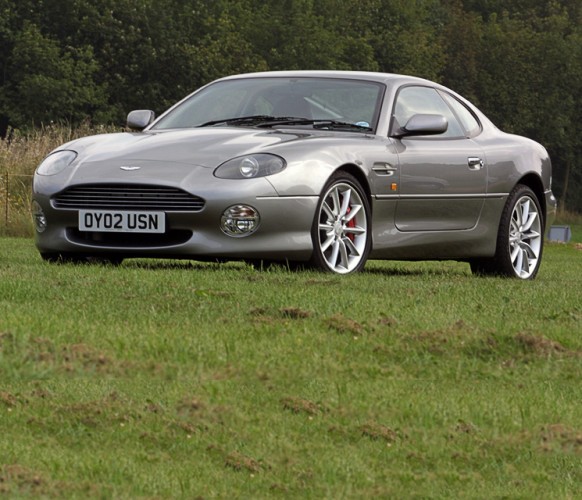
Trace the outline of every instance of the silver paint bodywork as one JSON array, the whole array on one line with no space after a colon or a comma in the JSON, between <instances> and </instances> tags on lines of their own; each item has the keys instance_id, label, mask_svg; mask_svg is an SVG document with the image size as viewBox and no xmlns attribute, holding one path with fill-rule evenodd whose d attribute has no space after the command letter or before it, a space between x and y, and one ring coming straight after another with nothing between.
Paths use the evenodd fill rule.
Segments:
<instances>
[{"instance_id":1,"label":"silver paint bodywork","mask_svg":"<svg viewBox=\"0 0 582 500\"><path fill-rule=\"evenodd\" d=\"M63 253L87 255L117 255L121 257L162 257L204 259L237 259L308 260L313 252L311 231L319 198L330 176L338 170L346 170L358 179L369 198L372 212L372 259L466 259L492 256L495 252L500 217L509 194L519 182L530 186L539 198L545 217L545 227L549 227L556 210L556 203L551 191L551 164L545 148L529 139L501 132L477 109L457 94L433 82L407 76L357 72L309 72L264 73L235 76L223 80L273 77L336 78L378 82L386 86L376 130L372 133L279 126L268 128L222 126L173 130L156 130L155 125L164 115L143 131L93 136L69 142L56 150L74 150L79 155L71 165L56 175L34 177L33 198L42 207L48 223L45 231L36 235L36 245L41 253ZM56 209L50 199L70 186L102 183L142 184L177 187L205 200L204 210L196 213L167 213L167 226L193 232L184 243L135 245L127 234L127 243L103 244L72 239L68 230L78 225L78 210ZM444 139L436 136L391 137L392 108L399 89L409 85L426 86L447 92L466 105L478 119L482 129L470 137ZM258 153L271 153L284 158L288 166L281 172L270 176L244 180L216 178L215 168L231 158ZM256 232L245 238L230 238L219 229L219 221L224 209L235 204L249 204L261 214L260 226Z\"/></svg>"}]
</instances>

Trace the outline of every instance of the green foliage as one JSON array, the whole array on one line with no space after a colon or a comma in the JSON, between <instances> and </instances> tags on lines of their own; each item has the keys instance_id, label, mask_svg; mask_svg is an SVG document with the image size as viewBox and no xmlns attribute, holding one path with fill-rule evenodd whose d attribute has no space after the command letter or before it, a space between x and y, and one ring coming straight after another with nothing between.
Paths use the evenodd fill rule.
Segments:
<instances>
[{"instance_id":1,"label":"green foliage","mask_svg":"<svg viewBox=\"0 0 582 500\"><path fill-rule=\"evenodd\" d=\"M93 75L99 70L90 47L75 48L68 46L60 49L58 42L43 36L36 25L25 22L22 29L13 39L14 44L7 69L11 76L11 83L4 86L5 112L17 123L27 123L48 124L55 120L77 123L105 104L104 94L92 81Z\"/></svg>"},{"instance_id":2,"label":"green foliage","mask_svg":"<svg viewBox=\"0 0 582 500\"><path fill-rule=\"evenodd\" d=\"M129 109L149 108L159 112L198 87L218 77L237 73L268 70L309 69L369 70L412 74L440 81L474 101L501 129L531 137L545 144L554 160L555 191L568 209L582 211L582 124L579 118L582 95L582 3L577 0L371 0L357 2L345 0L285 0L265 2L250 0L33 0L0 0L0 136L5 135L7 126L22 128L54 122L77 124L84 121L122 124Z\"/></svg>"}]
</instances>

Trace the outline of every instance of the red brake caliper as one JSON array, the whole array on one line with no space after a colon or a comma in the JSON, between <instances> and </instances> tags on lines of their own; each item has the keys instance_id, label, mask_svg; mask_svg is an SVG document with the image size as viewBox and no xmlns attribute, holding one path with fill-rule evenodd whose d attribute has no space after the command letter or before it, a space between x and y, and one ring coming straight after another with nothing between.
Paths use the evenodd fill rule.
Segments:
<instances>
[{"instance_id":1,"label":"red brake caliper","mask_svg":"<svg viewBox=\"0 0 582 500\"><path fill-rule=\"evenodd\" d=\"M356 223L355 218L352 218L349 222L348 220L347 227L348 227L352 228L356 226ZM353 243L355 237L353 233L351 233L351 232L347 234L347 236ZM348 207L347 212L348 215L351 211L351 207Z\"/></svg>"}]
</instances>

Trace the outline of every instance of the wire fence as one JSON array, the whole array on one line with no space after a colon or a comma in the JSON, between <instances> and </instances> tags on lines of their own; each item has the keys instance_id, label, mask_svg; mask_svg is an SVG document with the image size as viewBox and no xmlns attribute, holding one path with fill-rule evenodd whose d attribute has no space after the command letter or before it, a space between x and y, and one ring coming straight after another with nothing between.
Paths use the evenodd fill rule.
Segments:
<instances>
[{"instance_id":1,"label":"wire fence","mask_svg":"<svg viewBox=\"0 0 582 500\"><path fill-rule=\"evenodd\" d=\"M0 235L17 236L28 236L32 234L32 225L30 208L32 191L32 175L22 174L12 174L5 172L0 174Z\"/></svg>"}]
</instances>

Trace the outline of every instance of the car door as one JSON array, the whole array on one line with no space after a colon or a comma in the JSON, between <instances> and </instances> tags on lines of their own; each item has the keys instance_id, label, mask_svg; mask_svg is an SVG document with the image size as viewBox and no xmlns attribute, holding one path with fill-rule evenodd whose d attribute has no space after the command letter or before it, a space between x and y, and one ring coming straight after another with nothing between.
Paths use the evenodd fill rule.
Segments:
<instances>
[{"instance_id":1,"label":"car door","mask_svg":"<svg viewBox=\"0 0 582 500\"><path fill-rule=\"evenodd\" d=\"M438 91L434 88L421 86L407 86L398 91L393 112L393 131L405 125L412 116L419 114L435 114L445 116L448 126L446 132L436 135L407 135L396 138L400 173L399 196L395 214L395 225L401 231L425 231L466 230L475 226L481 213L486 191L487 171L484 154Z\"/></svg>"}]
</instances>

